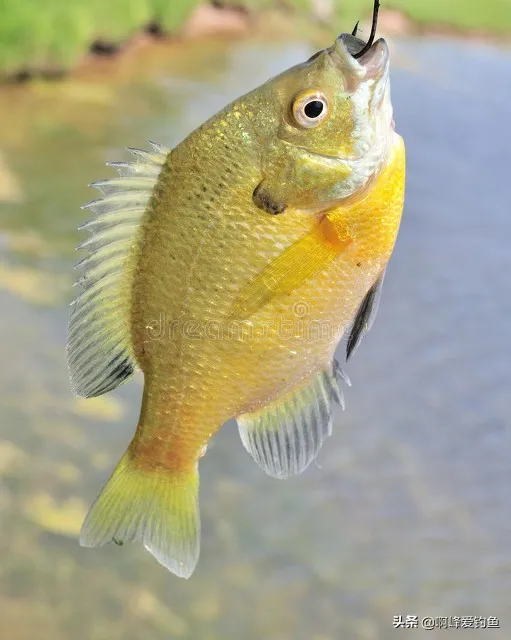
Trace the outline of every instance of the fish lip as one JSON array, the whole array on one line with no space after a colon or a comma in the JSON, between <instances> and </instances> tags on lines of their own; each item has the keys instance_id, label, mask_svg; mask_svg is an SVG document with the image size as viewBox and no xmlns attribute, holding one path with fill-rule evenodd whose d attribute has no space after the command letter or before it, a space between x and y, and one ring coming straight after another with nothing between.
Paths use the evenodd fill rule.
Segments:
<instances>
[{"instance_id":1,"label":"fish lip","mask_svg":"<svg viewBox=\"0 0 511 640\"><path fill-rule=\"evenodd\" d=\"M328 50L329 54L333 61L340 69L346 77L348 88L354 89L361 82L368 79L373 79L377 80L385 75L388 69L390 56L388 45L383 38L378 39L363 56L354 59L353 55L362 49L365 43L361 40L350 34L341 34L335 41L333 46Z\"/></svg>"}]
</instances>

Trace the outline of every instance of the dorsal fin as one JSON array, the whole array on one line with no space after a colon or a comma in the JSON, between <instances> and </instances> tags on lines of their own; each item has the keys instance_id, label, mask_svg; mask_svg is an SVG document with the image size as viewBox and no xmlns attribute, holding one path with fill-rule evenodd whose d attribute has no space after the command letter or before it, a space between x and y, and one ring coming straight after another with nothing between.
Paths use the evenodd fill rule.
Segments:
<instances>
[{"instance_id":1,"label":"dorsal fin","mask_svg":"<svg viewBox=\"0 0 511 640\"><path fill-rule=\"evenodd\" d=\"M100 181L90 185L101 191L102 197L87 204L83 208L91 211L96 215L80 228L90 231L90 237L77 248L88 250L88 255L81 260L77 267L83 269L83 275L76 283L82 290L72 304L69 326L67 352L71 386L76 395L84 397L98 396L115 388L132 376L136 367L131 344L129 320L131 282L133 270L133 247L136 243L141 220L149 202L160 171L170 150L151 142L152 152L128 149L136 157L134 162L108 163L119 172L119 177Z\"/></svg>"}]
</instances>

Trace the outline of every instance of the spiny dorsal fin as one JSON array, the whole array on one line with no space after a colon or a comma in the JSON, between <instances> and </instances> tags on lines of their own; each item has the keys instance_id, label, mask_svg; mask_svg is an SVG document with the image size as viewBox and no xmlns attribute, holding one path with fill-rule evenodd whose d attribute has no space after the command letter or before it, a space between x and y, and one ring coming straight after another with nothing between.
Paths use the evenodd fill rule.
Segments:
<instances>
[{"instance_id":1,"label":"spiny dorsal fin","mask_svg":"<svg viewBox=\"0 0 511 640\"><path fill-rule=\"evenodd\" d=\"M75 283L83 289L72 304L69 326L67 352L71 386L76 395L84 397L98 396L115 388L132 376L136 366L130 339L129 318L131 279L133 270L132 253L141 219L146 209L162 166L170 150L150 142L153 152L129 149L136 159L134 163L123 162L107 164L117 170L120 176L91 184L102 193L102 197L87 204L83 208L91 211L96 215L80 228L89 230L90 236L79 248L88 249L88 254L76 267L83 269L83 276Z\"/></svg>"},{"instance_id":2,"label":"spiny dorsal fin","mask_svg":"<svg viewBox=\"0 0 511 640\"><path fill-rule=\"evenodd\" d=\"M358 347L365 334L371 329L377 314L385 272L385 269L366 294L358 310L352 325L346 348L346 361L348 361Z\"/></svg>"},{"instance_id":3,"label":"spiny dorsal fin","mask_svg":"<svg viewBox=\"0 0 511 640\"><path fill-rule=\"evenodd\" d=\"M343 394L340 385L341 378L349 385L349 380L335 361L329 370L323 371L267 406L252 413L243 414L237 417L241 440L243 444L259 466L268 474L277 478L283 478L303 472L316 457L326 437L332 434L332 403L336 402L344 408Z\"/></svg>"}]
</instances>

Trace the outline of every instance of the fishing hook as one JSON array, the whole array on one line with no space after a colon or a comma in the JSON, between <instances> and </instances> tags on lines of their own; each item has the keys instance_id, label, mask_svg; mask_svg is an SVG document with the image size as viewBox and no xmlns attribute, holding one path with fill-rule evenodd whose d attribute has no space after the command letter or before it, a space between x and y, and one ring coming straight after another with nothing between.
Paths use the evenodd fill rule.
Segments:
<instances>
[{"instance_id":1,"label":"fishing hook","mask_svg":"<svg viewBox=\"0 0 511 640\"><path fill-rule=\"evenodd\" d=\"M380 4L379 0L374 0L373 14L371 31L370 36L367 42L360 52L353 54L353 58L359 58L363 55L369 50L373 43L375 38L376 32L377 27L378 15ZM358 22L354 30L356 31L358 24Z\"/></svg>"}]
</instances>

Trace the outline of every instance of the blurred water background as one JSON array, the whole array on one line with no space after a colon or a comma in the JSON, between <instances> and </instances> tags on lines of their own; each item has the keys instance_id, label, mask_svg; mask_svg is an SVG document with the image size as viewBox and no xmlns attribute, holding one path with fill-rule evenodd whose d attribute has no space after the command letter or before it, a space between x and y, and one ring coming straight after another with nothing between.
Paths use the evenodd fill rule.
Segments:
<instances>
[{"instance_id":1,"label":"blurred water background","mask_svg":"<svg viewBox=\"0 0 511 640\"><path fill-rule=\"evenodd\" d=\"M336 414L334 430L314 466L302 476L282 483L265 476L244 452L233 423L221 429L201 462L202 556L194 577L185 583L166 572L137 545L84 551L75 540L86 510L129 441L137 419L142 388L140 379L103 398L75 400L69 392L64 353L76 245L83 239L77 228L85 218L79 206L96 195L85 185L110 173L103 163L126 158L123 146L145 147L148 139L172 146L226 102L314 52L308 42L249 38L237 42L206 40L176 45L169 56L153 48L81 77L2 89L0 95L0 306L0 636L4 640L168 640L387 640L412 630L394 630L392 616L500 616L500 629L466 631L470 638L511 638L511 412L510 181L509 174L511 75L510 47L441 38L394 40L392 84L397 129L406 139L408 154L407 200L401 231L386 280L378 321L347 369L354 386L346 392L347 411ZM413 638L441 636L442 632L413 630Z\"/></svg>"}]
</instances>

